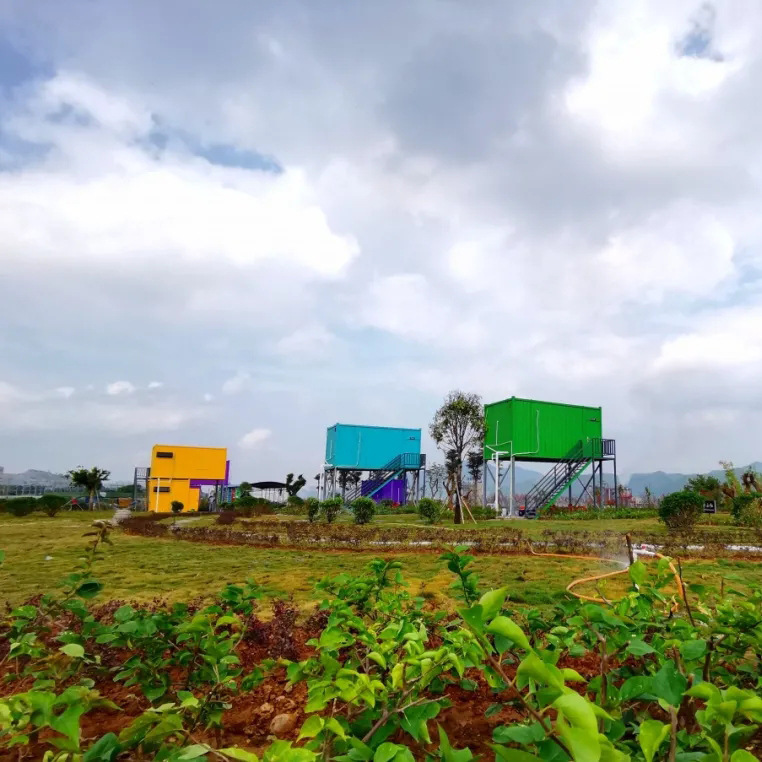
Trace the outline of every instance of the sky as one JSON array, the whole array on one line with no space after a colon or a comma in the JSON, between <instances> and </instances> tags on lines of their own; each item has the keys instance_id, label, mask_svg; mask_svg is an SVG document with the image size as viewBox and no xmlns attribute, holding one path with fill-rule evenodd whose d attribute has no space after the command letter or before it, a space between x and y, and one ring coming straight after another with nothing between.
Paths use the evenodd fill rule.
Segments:
<instances>
[{"instance_id":1,"label":"sky","mask_svg":"<svg viewBox=\"0 0 762 762\"><path fill-rule=\"evenodd\" d=\"M558 0L387 0L383 2L148 0L0 0L0 464L8 471L100 465L122 480L148 461L154 443L227 446L234 480L274 479L293 471L312 477L322 466L326 428L337 422L424 428L447 392L459 388L492 401L515 396L603 406L604 435L616 439L621 472L710 470L723 458L741 465L762 458L762 10L759 1Z\"/></svg>"}]
</instances>

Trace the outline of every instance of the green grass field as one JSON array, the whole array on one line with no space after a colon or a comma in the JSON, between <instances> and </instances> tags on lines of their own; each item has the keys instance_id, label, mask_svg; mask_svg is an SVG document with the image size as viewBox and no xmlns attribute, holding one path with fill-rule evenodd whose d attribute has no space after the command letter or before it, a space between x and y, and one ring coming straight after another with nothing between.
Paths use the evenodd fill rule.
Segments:
<instances>
[{"instance_id":1,"label":"green grass field","mask_svg":"<svg viewBox=\"0 0 762 762\"><path fill-rule=\"evenodd\" d=\"M313 584L325 576L359 572L372 558L383 556L401 559L411 592L442 601L453 578L433 552L372 552L293 550L206 545L178 540L128 536L118 530L112 533L113 546L105 546L103 560L97 564L96 577L106 586L102 598L144 601L158 597L176 601L211 595L227 582L239 582L251 577L272 594L292 598L306 609L314 603ZM22 519L0 514L0 548L6 551L5 563L0 567L0 603L17 604L33 595L54 589L57 582L74 567L86 541L82 536L94 518L110 518L111 512L101 514L65 512L52 519L37 513ZM546 605L564 597L566 585L575 578L617 569L611 562L515 556L478 556L474 565L485 587L509 586L511 599L519 604ZM735 586L747 587L762 584L762 564L737 561L684 561L685 580L719 587L722 579L736 576ZM563 528L570 523L572 530L592 531L599 522L521 522L520 528ZM626 584L624 578L607 586L607 595L615 595ZM600 522L608 524L627 524L627 530L633 522Z\"/></svg>"}]
</instances>

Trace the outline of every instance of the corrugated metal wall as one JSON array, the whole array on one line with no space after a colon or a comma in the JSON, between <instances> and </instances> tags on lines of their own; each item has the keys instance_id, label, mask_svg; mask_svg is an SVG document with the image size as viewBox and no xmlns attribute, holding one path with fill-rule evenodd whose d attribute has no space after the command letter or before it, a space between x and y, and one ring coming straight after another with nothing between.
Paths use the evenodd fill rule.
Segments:
<instances>
[{"instance_id":1,"label":"corrugated metal wall","mask_svg":"<svg viewBox=\"0 0 762 762\"><path fill-rule=\"evenodd\" d=\"M602 417L601 408L516 398L506 400L484 406L488 432L485 437L485 458L493 458L494 448L506 453L511 450L511 441L515 457L524 460L552 461L563 459L578 442L602 437Z\"/></svg>"},{"instance_id":2,"label":"corrugated metal wall","mask_svg":"<svg viewBox=\"0 0 762 762\"><path fill-rule=\"evenodd\" d=\"M326 444L326 463L335 467L362 470L379 470L398 455L408 453L421 454L421 429L414 429L337 424L327 429Z\"/></svg>"}]
</instances>

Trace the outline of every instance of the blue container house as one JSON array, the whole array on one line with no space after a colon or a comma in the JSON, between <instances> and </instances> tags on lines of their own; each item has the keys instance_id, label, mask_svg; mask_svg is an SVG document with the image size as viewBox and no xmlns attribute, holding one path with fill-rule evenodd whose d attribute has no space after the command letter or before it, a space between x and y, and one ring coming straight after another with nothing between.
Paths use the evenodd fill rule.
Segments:
<instances>
[{"instance_id":1,"label":"blue container house","mask_svg":"<svg viewBox=\"0 0 762 762\"><path fill-rule=\"evenodd\" d=\"M370 470L381 470L399 455L410 454L421 456L421 429L415 429L337 424L327 429L325 461L327 465L339 469Z\"/></svg>"}]
</instances>

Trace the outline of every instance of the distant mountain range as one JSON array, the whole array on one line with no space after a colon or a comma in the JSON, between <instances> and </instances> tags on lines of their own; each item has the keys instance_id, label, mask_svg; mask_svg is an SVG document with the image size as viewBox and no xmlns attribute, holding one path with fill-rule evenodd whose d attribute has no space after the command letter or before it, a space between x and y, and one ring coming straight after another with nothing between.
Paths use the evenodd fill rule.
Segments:
<instances>
[{"instance_id":1,"label":"distant mountain range","mask_svg":"<svg viewBox=\"0 0 762 762\"><path fill-rule=\"evenodd\" d=\"M666 473L662 471L650 473L631 474L628 485L632 490L634 495L644 495L647 486L650 490L653 496L659 496L683 489L689 479L697 474ZM722 482L725 477L725 472L720 469L709 472L709 475L716 477ZM755 462L750 464L752 469L756 471L762 470L762 462ZM746 466L733 469L739 476L750 466Z\"/></svg>"}]
</instances>

